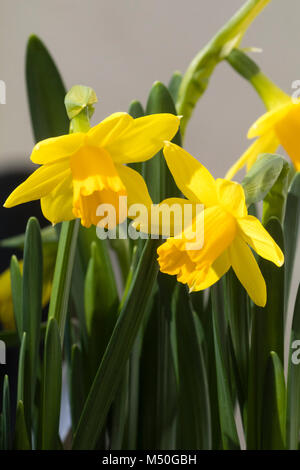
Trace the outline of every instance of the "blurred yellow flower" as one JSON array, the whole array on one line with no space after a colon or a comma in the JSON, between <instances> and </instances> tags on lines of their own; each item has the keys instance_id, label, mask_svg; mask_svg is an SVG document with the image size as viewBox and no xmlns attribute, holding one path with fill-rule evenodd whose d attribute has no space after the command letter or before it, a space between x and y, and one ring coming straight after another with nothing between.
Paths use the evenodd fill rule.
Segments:
<instances>
[{"instance_id":1,"label":"blurred yellow flower","mask_svg":"<svg viewBox=\"0 0 300 470\"><path fill-rule=\"evenodd\" d=\"M10 269L6 269L3 273L0 274L0 323L4 329L9 330L15 330L15 324L13 304L12 298L11 283ZM43 281L42 300L42 304L43 308L49 303L51 291L53 271L55 263L55 256L54 254L51 256L44 256ZM19 266L22 274L23 268L23 260L19 261Z\"/></svg>"},{"instance_id":2,"label":"blurred yellow flower","mask_svg":"<svg viewBox=\"0 0 300 470\"><path fill-rule=\"evenodd\" d=\"M284 263L284 257L282 251L264 228L258 219L248 214L243 187L237 183L222 179L215 180L206 168L187 152L174 144L166 143L164 150L164 157L178 187L192 205L202 203L204 207L204 243L202 248L198 250L190 250L186 248L187 243L191 243L189 228L182 233L180 237L171 237L158 248L160 270L165 273L177 276L177 281L188 284L192 292L207 288L216 282L232 267L240 281L255 304L265 306L267 297L266 285L255 258L250 248L254 249L260 256L280 266ZM182 203L182 199L178 199L178 204Z\"/></svg>"},{"instance_id":3,"label":"blurred yellow flower","mask_svg":"<svg viewBox=\"0 0 300 470\"><path fill-rule=\"evenodd\" d=\"M270 110L258 119L250 128L248 134L249 139L257 137L257 139L246 151L229 170L225 177L231 180L239 170L246 165L248 171L255 162L258 156L263 153L274 153L281 144L292 161L296 171L300 171L300 149L299 145L300 123L300 103L295 101L286 94L281 103Z\"/></svg>"},{"instance_id":4,"label":"blurred yellow flower","mask_svg":"<svg viewBox=\"0 0 300 470\"><path fill-rule=\"evenodd\" d=\"M41 199L41 206L44 216L53 223L79 218L85 227L98 224L102 217L96 215L97 207L101 204L110 204L115 207L119 224L126 218L126 211L119 215L119 196L128 196L128 205L132 199L136 200L136 195L147 191L146 185L142 177L135 171L124 165L128 163L146 161L154 156L161 149L164 140L172 139L178 130L180 119L172 114L156 114L134 119L126 113L114 113L86 133L79 132L41 141L34 147L31 157L32 162L42 165L23 183L15 189L5 202L4 207L10 207L33 200Z\"/></svg>"}]
</instances>

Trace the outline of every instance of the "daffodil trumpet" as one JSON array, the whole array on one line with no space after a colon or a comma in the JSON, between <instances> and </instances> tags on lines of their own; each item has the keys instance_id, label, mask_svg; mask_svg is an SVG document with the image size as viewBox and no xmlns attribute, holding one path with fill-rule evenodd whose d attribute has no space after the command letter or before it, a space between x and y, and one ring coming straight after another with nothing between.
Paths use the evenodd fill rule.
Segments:
<instances>
[{"instance_id":1,"label":"daffodil trumpet","mask_svg":"<svg viewBox=\"0 0 300 470\"><path fill-rule=\"evenodd\" d=\"M180 120L177 116L170 114L156 114L134 119L127 113L119 112L113 114L86 132L74 132L70 134L47 139L40 142L34 147L31 156L32 162L41 165L27 180L15 189L5 202L4 207L10 207L30 201L40 199L43 215L53 224L79 218L83 226L88 227L99 224L101 217L97 215L97 209L100 204L109 204L118 209L118 201L120 196L128 196L128 202L143 199L148 195L147 187L141 175L126 165L127 163L140 162L150 159L162 148L164 140L173 138L178 129ZM127 213L118 213L119 224L126 219Z\"/></svg>"},{"instance_id":2,"label":"daffodil trumpet","mask_svg":"<svg viewBox=\"0 0 300 470\"><path fill-rule=\"evenodd\" d=\"M197 291L205 289L217 282L231 267L255 304L265 306L267 299L267 293L266 284L251 248L260 256L280 266L284 263L284 256L281 250L256 217L249 215L247 210L244 191L240 184L224 179L214 179L207 169L186 151L172 143L166 143L163 150L164 157L178 187L187 199L178 199L178 204L204 204L204 211L200 214L204 219L204 244L199 250L189 249L190 238L189 234L190 228L183 232L181 237L171 237L158 248L158 260L161 272L177 276L178 281L188 285L191 291ZM167 200L161 203L168 203Z\"/></svg>"}]
</instances>

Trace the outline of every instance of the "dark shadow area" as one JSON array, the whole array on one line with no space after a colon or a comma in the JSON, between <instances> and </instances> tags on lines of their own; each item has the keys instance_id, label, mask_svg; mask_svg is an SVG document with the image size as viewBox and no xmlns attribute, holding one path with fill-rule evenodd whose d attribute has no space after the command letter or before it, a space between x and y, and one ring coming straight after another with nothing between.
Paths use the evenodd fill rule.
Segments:
<instances>
[{"instance_id":1,"label":"dark shadow area","mask_svg":"<svg viewBox=\"0 0 300 470\"><path fill-rule=\"evenodd\" d=\"M28 203L8 209L3 207L3 204L10 193L21 183L28 177L28 172L16 170L17 171L6 172L0 176L0 240L23 233L24 233L28 219L34 215L39 221L42 228L50 223L43 217L40 207L40 202L36 201ZM2 407L2 396L3 380L6 373L9 377L10 392L11 398L11 403L15 404L16 396L17 378L18 352L17 348L7 348L6 353L6 365L0 364L0 410ZM0 274L9 267L11 256L15 253L19 259L22 258L22 252L10 249L0 248ZM16 410L14 404L11 409L13 414ZM14 415L12 419L14 422Z\"/></svg>"}]
</instances>

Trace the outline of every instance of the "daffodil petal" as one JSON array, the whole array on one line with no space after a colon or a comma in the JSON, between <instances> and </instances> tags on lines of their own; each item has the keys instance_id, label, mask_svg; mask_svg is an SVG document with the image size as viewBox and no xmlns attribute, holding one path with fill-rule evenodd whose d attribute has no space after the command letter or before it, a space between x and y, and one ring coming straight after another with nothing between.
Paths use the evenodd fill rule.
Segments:
<instances>
[{"instance_id":1,"label":"daffodil petal","mask_svg":"<svg viewBox=\"0 0 300 470\"><path fill-rule=\"evenodd\" d=\"M245 199L245 194L243 189L241 185L235 182L230 181L225 179L217 179L216 182L219 200L221 205L223 206L231 213L236 217L242 217L247 215L247 209Z\"/></svg>"},{"instance_id":2,"label":"daffodil petal","mask_svg":"<svg viewBox=\"0 0 300 470\"><path fill-rule=\"evenodd\" d=\"M145 116L140 118L134 119L132 125L116 139L105 147L112 157L115 163L128 163L145 161L153 157L163 146L164 140L171 140L174 136L179 128L180 120L177 116L166 113L162 113Z\"/></svg>"},{"instance_id":3,"label":"daffodil petal","mask_svg":"<svg viewBox=\"0 0 300 470\"><path fill-rule=\"evenodd\" d=\"M12 207L19 204L39 199L47 195L57 186L70 170L69 169L69 162L65 159L60 161L40 167L12 192L5 202L4 207Z\"/></svg>"},{"instance_id":4,"label":"daffodil petal","mask_svg":"<svg viewBox=\"0 0 300 470\"><path fill-rule=\"evenodd\" d=\"M194 283L190 288L191 291L196 291L203 290L211 286L217 282L229 269L231 265L228 250L226 250L218 257L209 269L204 279L203 280L201 275L199 281L198 281L196 276Z\"/></svg>"},{"instance_id":5,"label":"daffodil petal","mask_svg":"<svg viewBox=\"0 0 300 470\"><path fill-rule=\"evenodd\" d=\"M41 198L41 207L44 217L48 220L53 224L55 224L63 221L67 221L71 220L75 218L73 211L73 190L72 175L70 170L65 178L46 196Z\"/></svg>"},{"instance_id":6,"label":"daffodil petal","mask_svg":"<svg viewBox=\"0 0 300 470\"><path fill-rule=\"evenodd\" d=\"M247 217L238 219L238 223L241 233L242 238L263 258L268 260L274 263L278 266L282 266L284 262L284 256L280 248L266 230L257 218L249 215Z\"/></svg>"},{"instance_id":7,"label":"daffodil petal","mask_svg":"<svg viewBox=\"0 0 300 470\"><path fill-rule=\"evenodd\" d=\"M196 204L191 203L189 200L180 198L168 198L157 204L151 206L151 214L149 226L149 233L162 235L164 237L175 237L182 233L185 229L189 227L196 216L198 210L199 212L203 210L202 204L197 208Z\"/></svg>"},{"instance_id":8,"label":"daffodil petal","mask_svg":"<svg viewBox=\"0 0 300 470\"><path fill-rule=\"evenodd\" d=\"M75 133L52 138L45 139L36 144L32 151L31 158L32 162L38 164L42 164L51 163L64 158L68 157L77 151L83 143L85 138L85 133Z\"/></svg>"},{"instance_id":9,"label":"daffodil petal","mask_svg":"<svg viewBox=\"0 0 300 470\"><path fill-rule=\"evenodd\" d=\"M134 119L127 113L123 112L119 112L111 115L105 119L95 126L90 129L87 135L87 140L90 145L101 147L105 147L112 143L130 128L134 124Z\"/></svg>"},{"instance_id":10,"label":"daffodil petal","mask_svg":"<svg viewBox=\"0 0 300 470\"><path fill-rule=\"evenodd\" d=\"M280 143L274 131L271 130L254 141L237 161L231 167L226 174L225 178L231 180L236 174L236 173L246 165L247 165L247 171L251 168L260 154L265 153L274 153L280 144Z\"/></svg>"},{"instance_id":11,"label":"daffodil petal","mask_svg":"<svg viewBox=\"0 0 300 470\"><path fill-rule=\"evenodd\" d=\"M237 236L229 248L230 261L234 270L236 275L246 290L248 294L254 303L259 306L264 307L267 299L266 284L253 254L243 239Z\"/></svg>"},{"instance_id":12,"label":"daffodil petal","mask_svg":"<svg viewBox=\"0 0 300 470\"><path fill-rule=\"evenodd\" d=\"M284 116L289 113L293 106L299 106L290 101L266 113L259 118L250 128L248 132L248 138L250 139L255 137L260 136L271 130Z\"/></svg>"},{"instance_id":13,"label":"daffodil petal","mask_svg":"<svg viewBox=\"0 0 300 470\"><path fill-rule=\"evenodd\" d=\"M277 122L275 126L276 134L281 144L284 148L288 154L294 165L297 171L300 171L300 153L299 144L300 122L300 104L293 104L290 110L281 120Z\"/></svg>"},{"instance_id":14,"label":"daffodil petal","mask_svg":"<svg viewBox=\"0 0 300 470\"><path fill-rule=\"evenodd\" d=\"M142 204L147 207L150 207L152 203L151 197L150 197L147 186L142 176L138 172L127 166L123 165L115 165L119 176L122 182L126 189L127 195L127 203L128 207L134 204Z\"/></svg>"},{"instance_id":15,"label":"daffodil petal","mask_svg":"<svg viewBox=\"0 0 300 470\"><path fill-rule=\"evenodd\" d=\"M215 180L206 168L197 160L186 151L177 145L168 142L165 145L163 150L165 159L168 166L178 187L185 196L190 200L194 202L201 202L207 207L217 204L217 194Z\"/></svg>"}]
</instances>

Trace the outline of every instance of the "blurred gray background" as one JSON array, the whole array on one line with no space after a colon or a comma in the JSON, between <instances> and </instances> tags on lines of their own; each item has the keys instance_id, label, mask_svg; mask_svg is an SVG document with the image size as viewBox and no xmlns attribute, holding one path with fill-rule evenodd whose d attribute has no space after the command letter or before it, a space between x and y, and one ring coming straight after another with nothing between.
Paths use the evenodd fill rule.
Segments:
<instances>
[{"instance_id":1,"label":"blurred gray background","mask_svg":"<svg viewBox=\"0 0 300 470\"><path fill-rule=\"evenodd\" d=\"M242 4L243 0L121 0L1 0L0 37L0 78L7 84L7 105L0 105L0 170L13 164L29 164L28 158L33 142L26 99L24 75L24 55L27 38L32 32L41 37L54 57L68 88L75 84L90 85L95 89L99 99L94 118L94 124L110 113L120 110L126 111L131 100L138 99L144 103L152 83L157 79L167 83L174 70L185 71L189 63L198 51ZM247 146L246 133L249 126L265 109L255 93L246 82L232 71L227 63L221 63L214 74L207 92L198 105L187 132L185 147L196 156L217 176L223 176L226 170ZM266 73L286 91L290 93L292 80L300 79L299 28L300 0L273 0L251 26L241 45L260 47L264 52L252 55Z\"/></svg>"},{"instance_id":2,"label":"blurred gray background","mask_svg":"<svg viewBox=\"0 0 300 470\"><path fill-rule=\"evenodd\" d=\"M56 62L68 88L75 84L83 84L91 86L96 90L99 100L93 120L94 124L114 111L126 111L131 100L138 99L144 103L152 83L157 79L167 83L174 70L184 71L197 52L244 2L242 0L119 0L1 0L0 35L0 79L5 81L7 86L7 105L0 105L0 171L16 166L30 166L29 156L33 143L25 91L24 70L24 56L27 38L34 32L45 42ZM206 93L199 103L188 128L185 144L186 149L196 156L208 167L215 177L221 177L232 163L244 150L248 144L246 133L249 126L264 110L262 103L249 85L231 70L227 63L222 63L216 70ZM254 55L254 59L261 65L263 71L287 92L291 93L291 83L300 78L299 30L300 0L273 0L255 21L244 38L242 45L263 48L263 53Z\"/></svg>"}]
</instances>

